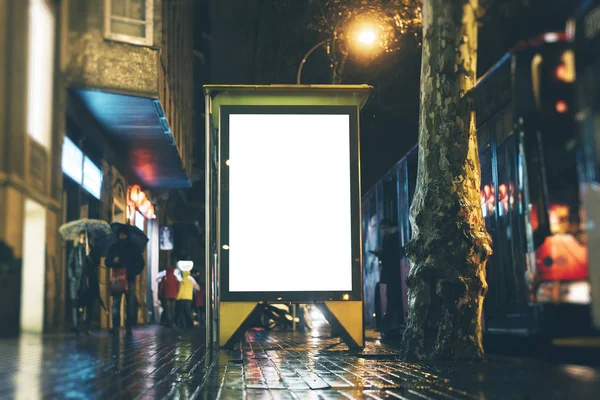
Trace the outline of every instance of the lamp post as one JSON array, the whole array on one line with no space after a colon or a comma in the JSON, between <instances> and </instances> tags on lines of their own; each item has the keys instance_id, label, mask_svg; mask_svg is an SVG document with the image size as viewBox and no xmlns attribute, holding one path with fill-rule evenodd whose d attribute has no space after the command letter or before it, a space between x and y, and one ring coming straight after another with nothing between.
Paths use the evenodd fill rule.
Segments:
<instances>
[{"instance_id":1,"label":"lamp post","mask_svg":"<svg viewBox=\"0 0 600 400\"><path fill-rule=\"evenodd\" d=\"M306 62L308 58L316 49L329 43L331 39L327 39L320 42L314 46L306 53L301 62L298 69L297 76L297 84L301 84L301 76L304 65Z\"/></svg>"},{"instance_id":2,"label":"lamp post","mask_svg":"<svg viewBox=\"0 0 600 400\"><path fill-rule=\"evenodd\" d=\"M376 43L379 35L376 30L369 26L362 26L353 36L357 43L361 46L367 48L373 47ZM297 74L297 84L301 84L301 75L305 64L309 56L320 47L328 45L332 47L331 52L335 58L335 48L336 42L338 39L334 29L334 38L324 40L318 43L307 52L300 63ZM332 83L336 85L337 77L338 62L333 61L331 65L332 69ZM345 64L346 53L344 53L344 58L341 63Z\"/></svg>"}]
</instances>

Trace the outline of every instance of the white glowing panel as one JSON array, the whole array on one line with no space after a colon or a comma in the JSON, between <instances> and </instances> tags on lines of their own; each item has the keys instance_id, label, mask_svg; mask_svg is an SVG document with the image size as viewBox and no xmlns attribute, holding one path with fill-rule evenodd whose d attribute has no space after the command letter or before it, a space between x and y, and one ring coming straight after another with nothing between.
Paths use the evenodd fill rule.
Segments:
<instances>
[{"instance_id":1,"label":"white glowing panel","mask_svg":"<svg viewBox=\"0 0 600 400\"><path fill-rule=\"evenodd\" d=\"M144 217L141 213L136 211L135 213L134 222L135 226L143 232L144 230Z\"/></svg>"},{"instance_id":2,"label":"white glowing panel","mask_svg":"<svg viewBox=\"0 0 600 400\"><path fill-rule=\"evenodd\" d=\"M30 136L48 150L51 150L54 67L55 20L50 0L30 0L29 9L29 31L28 90L27 129Z\"/></svg>"},{"instance_id":3,"label":"white glowing panel","mask_svg":"<svg viewBox=\"0 0 600 400\"><path fill-rule=\"evenodd\" d=\"M340 291L352 291L350 144L350 115L276 114L230 114L229 211L229 243L225 244L229 246L229 292Z\"/></svg>"},{"instance_id":4,"label":"white glowing panel","mask_svg":"<svg viewBox=\"0 0 600 400\"><path fill-rule=\"evenodd\" d=\"M83 173L83 188L87 190L91 194L99 200L101 195L102 179L102 171L87 157L84 158Z\"/></svg>"},{"instance_id":5,"label":"white glowing panel","mask_svg":"<svg viewBox=\"0 0 600 400\"><path fill-rule=\"evenodd\" d=\"M23 231L23 266L22 271L20 320L22 332L31 333L42 333L44 326L45 279L39 277L45 277L46 269L46 240L46 209L38 203L30 199L25 199L25 215Z\"/></svg>"},{"instance_id":6,"label":"white glowing panel","mask_svg":"<svg viewBox=\"0 0 600 400\"><path fill-rule=\"evenodd\" d=\"M182 271L190 271L193 269L194 263L193 261L185 261L181 260L183 261L178 261L177 264L178 268Z\"/></svg>"},{"instance_id":7,"label":"white glowing panel","mask_svg":"<svg viewBox=\"0 0 600 400\"><path fill-rule=\"evenodd\" d=\"M80 185L82 183L83 171L83 152L65 135L62 148L62 171L68 176Z\"/></svg>"}]
</instances>

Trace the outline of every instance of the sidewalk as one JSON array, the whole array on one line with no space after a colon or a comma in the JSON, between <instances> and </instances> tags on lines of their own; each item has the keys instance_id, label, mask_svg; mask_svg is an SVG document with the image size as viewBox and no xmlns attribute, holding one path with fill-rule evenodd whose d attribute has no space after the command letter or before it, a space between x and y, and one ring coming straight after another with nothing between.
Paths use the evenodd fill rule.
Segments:
<instances>
[{"instance_id":1,"label":"sidewalk","mask_svg":"<svg viewBox=\"0 0 600 400\"><path fill-rule=\"evenodd\" d=\"M0 341L0 399L131 399L135 398L202 399L443 399L597 399L600 392L600 369L571 365L553 365L539 361L491 356L486 363L458 365L447 364L423 365L396 361L397 347L382 344L371 337L364 352L353 354L337 339L322 338L303 333L249 332L240 349L232 352L205 349L202 329L178 332L154 326L135 329L133 336L114 338L102 332L88 338L63 335Z\"/></svg>"}]
</instances>

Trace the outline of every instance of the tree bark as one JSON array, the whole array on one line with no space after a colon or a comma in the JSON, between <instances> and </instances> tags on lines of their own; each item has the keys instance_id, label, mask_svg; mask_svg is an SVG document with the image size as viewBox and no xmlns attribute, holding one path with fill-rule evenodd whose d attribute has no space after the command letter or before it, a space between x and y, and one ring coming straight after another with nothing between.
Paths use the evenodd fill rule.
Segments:
<instances>
[{"instance_id":1,"label":"tree bark","mask_svg":"<svg viewBox=\"0 0 600 400\"><path fill-rule=\"evenodd\" d=\"M403 357L414 360L433 359L479 360L483 358L481 314L483 302L487 287L485 276L486 261L491 254L491 240L485 228L479 196L480 172L474 117L468 93L476 81L477 29L475 15L479 0L425 0L423 8L423 31L418 168L417 186L410 217L413 236L407 248L411 269L408 277L409 295L409 310L408 323L404 337Z\"/></svg>"}]
</instances>

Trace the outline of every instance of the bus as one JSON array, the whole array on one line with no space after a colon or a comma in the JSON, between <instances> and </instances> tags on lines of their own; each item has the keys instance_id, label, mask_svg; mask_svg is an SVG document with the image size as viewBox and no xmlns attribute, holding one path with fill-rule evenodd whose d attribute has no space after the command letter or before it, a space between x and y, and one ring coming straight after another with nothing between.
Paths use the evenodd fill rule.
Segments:
<instances>
[{"instance_id":1,"label":"bus","mask_svg":"<svg viewBox=\"0 0 600 400\"><path fill-rule=\"evenodd\" d=\"M554 337L574 334L589 327L590 287L588 269L587 237L584 228L578 181L578 143L575 131L574 112L575 77L572 48L565 32L550 32L517 45L480 79L474 89L481 174L480 198L486 227L492 237L494 253L487 263L487 280L489 288L484 304L484 328L487 333ZM363 256L365 317L368 322L386 309L376 290L379 271L377 259L370 253L381 241L377 224L383 217L398 221L400 245L405 246L410 239L409 212L416 185L418 149L415 147L363 196ZM407 317L407 287L403 281L404 323ZM399 264L404 281L410 267L406 259ZM383 304L378 310L376 304Z\"/></svg>"},{"instance_id":2,"label":"bus","mask_svg":"<svg viewBox=\"0 0 600 400\"><path fill-rule=\"evenodd\" d=\"M579 159L579 169L581 197L584 208L585 220L589 246L590 276L590 282L592 290L592 317L595 327L600 328L600 227L596 226L600 223L600 1L584 1L576 13L576 17L569 21L567 32L569 39L573 41L575 50L576 88L575 115L578 137L581 143L581 153Z\"/></svg>"}]
</instances>

